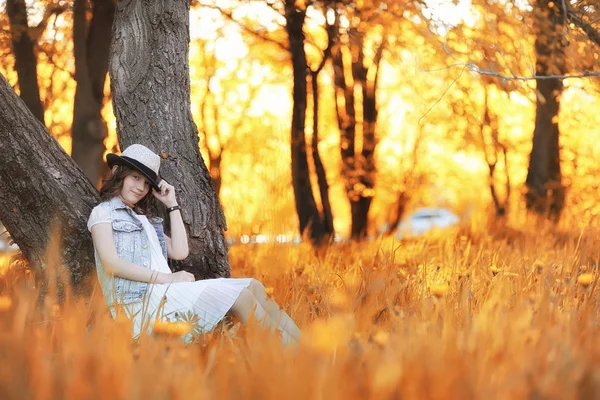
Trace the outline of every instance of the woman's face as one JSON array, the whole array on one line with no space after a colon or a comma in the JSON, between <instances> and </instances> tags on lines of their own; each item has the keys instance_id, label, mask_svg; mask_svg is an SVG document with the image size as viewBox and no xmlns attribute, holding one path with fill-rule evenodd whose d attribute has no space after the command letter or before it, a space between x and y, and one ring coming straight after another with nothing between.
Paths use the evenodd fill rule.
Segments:
<instances>
[{"instance_id":1,"label":"woman's face","mask_svg":"<svg viewBox=\"0 0 600 400\"><path fill-rule=\"evenodd\" d=\"M150 189L150 185L146 177L142 174L134 170L132 173L128 175L124 178L123 185L121 191L121 197L132 204L136 204L147 195Z\"/></svg>"}]
</instances>

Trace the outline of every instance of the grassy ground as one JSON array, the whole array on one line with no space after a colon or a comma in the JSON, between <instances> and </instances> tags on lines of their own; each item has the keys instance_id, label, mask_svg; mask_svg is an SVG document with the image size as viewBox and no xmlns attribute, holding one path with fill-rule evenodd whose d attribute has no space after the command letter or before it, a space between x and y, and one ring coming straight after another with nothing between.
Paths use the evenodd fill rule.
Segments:
<instances>
[{"instance_id":1,"label":"grassy ground","mask_svg":"<svg viewBox=\"0 0 600 400\"><path fill-rule=\"evenodd\" d=\"M85 299L70 298L59 306L50 294L41 305L29 279L19 269L6 271L1 279L4 296L0 298L0 399L106 398L285 399L509 399L600 398L600 353L598 319L597 266L600 237L597 231L556 232L543 229L524 231L503 229L485 230L467 229L399 243L390 239L355 245L339 245L317 254L305 246L243 246L230 249L234 277L253 276L264 282L276 301L285 307L305 332L298 350L283 349L278 339L254 325L240 329L235 337L221 330L198 338L194 344L185 346L177 336L178 327L165 326L135 344L130 338L128 320L110 319L98 295Z\"/></svg>"}]
</instances>

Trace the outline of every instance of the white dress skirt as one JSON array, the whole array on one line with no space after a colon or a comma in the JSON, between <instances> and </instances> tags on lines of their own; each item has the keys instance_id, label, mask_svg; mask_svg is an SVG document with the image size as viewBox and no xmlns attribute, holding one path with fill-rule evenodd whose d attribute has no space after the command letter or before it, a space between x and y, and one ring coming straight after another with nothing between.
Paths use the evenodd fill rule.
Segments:
<instances>
[{"instance_id":1,"label":"white dress skirt","mask_svg":"<svg viewBox=\"0 0 600 400\"><path fill-rule=\"evenodd\" d=\"M193 327L195 331L205 333L210 331L222 320L238 298L241 292L251 284L254 278L220 278L196 281L166 284L149 284L146 296L142 301L119 306L133 322L133 337L138 338L143 328L147 329L148 335L152 330L156 320L165 322L188 321L193 317ZM145 216L137 215L147 233L150 244L151 256L150 268L154 271L168 274L172 273L161 250L156 232ZM115 317L115 311L111 306L111 312ZM190 339L191 335L187 335L186 340Z\"/></svg>"}]
</instances>

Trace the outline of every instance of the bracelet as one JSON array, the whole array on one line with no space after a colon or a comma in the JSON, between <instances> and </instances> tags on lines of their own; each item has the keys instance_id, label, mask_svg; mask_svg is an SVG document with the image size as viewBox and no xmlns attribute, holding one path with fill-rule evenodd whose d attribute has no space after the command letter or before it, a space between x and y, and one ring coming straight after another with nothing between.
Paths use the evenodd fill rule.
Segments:
<instances>
[{"instance_id":1,"label":"bracelet","mask_svg":"<svg viewBox=\"0 0 600 400\"><path fill-rule=\"evenodd\" d=\"M174 211L177 210L181 210L180 206L179 205L175 205L175 206L167 208L167 214L169 214Z\"/></svg>"}]
</instances>

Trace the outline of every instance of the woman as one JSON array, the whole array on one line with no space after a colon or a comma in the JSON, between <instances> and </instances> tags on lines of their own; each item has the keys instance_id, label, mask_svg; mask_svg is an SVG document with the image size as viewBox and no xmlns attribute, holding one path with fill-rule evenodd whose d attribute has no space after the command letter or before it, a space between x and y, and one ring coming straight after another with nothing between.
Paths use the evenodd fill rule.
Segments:
<instances>
[{"instance_id":1,"label":"woman","mask_svg":"<svg viewBox=\"0 0 600 400\"><path fill-rule=\"evenodd\" d=\"M134 323L134 337L138 337L143 329L151 330L155 320L177 321L195 315L198 321L196 329L207 333L229 313L245 323L253 316L267 328L281 332L283 344L297 344L301 333L290 317L268 298L263 285L253 278L224 278L195 281L191 273L183 271L172 273L168 266L167 257L178 261L188 256L188 240L173 186L158 177L160 157L143 145L135 144L124 150L121 155L109 154L106 159L112 173L99 192L103 202L94 208L88 220L88 226L93 238L97 271L103 294L115 317L115 306L121 306ZM161 218L151 216L161 203L166 206L171 228L171 237L164 234Z\"/></svg>"}]
</instances>

